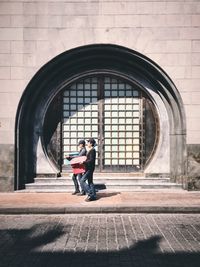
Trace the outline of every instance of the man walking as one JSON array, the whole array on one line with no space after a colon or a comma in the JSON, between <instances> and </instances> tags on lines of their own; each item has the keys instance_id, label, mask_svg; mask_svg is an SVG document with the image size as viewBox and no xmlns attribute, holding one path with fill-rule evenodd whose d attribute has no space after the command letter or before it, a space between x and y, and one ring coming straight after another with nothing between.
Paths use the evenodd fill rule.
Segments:
<instances>
[{"instance_id":1,"label":"man walking","mask_svg":"<svg viewBox=\"0 0 200 267\"><path fill-rule=\"evenodd\" d=\"M92 138L91 138L87 140L87 155L86 153L87 158L85 162L83 162L85 166L86 170L85 174L82 177L80 181L81 186L88 195L88 196L85 201L92 201L96 200L96 193L95 188L93 182L93 174L95 169L96 151L94 147L96 143L94 139Z\"/></svg>"}]
</instances>

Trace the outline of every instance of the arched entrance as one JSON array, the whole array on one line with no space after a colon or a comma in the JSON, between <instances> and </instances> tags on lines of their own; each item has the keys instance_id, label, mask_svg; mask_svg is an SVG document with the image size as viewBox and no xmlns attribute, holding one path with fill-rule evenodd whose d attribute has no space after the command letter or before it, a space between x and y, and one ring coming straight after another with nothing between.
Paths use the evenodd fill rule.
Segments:
<instances>
[{"instance_id":1,"label":"arched entrance","mask_svg":"<svg viewBox=\"0 0 200 267\"><path fill-rule=\"evenodd\" d=\"M185 120L182 102L179 93L170 79L162 69L149 59L134 51L114 45L92 45L71 50L58 56L48 63L36 74L28 85L23 95L18 108L16 123L16 179L15 188L20 189L28 182L32 182L37 175L54 175L60 173L63 163L64 154L75 148L78 139L88 137L92 135L98 140L98 157L97 164L100 171L109 170L141 171L150 174L161 175L168 172L175 181L185 174Z\"/></svg>"}]
</instances>

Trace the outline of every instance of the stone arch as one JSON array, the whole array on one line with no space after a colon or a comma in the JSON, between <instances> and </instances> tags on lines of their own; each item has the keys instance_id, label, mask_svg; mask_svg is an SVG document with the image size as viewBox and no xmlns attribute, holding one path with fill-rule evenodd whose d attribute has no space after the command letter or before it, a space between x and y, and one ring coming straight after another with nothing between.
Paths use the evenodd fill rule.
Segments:
<instances>
[{"instance_id":1,"label":"stone arch","mask_svg":"<svg viewBox=\"0 0 200 267\"><path fill-rule=\"evenodd\" d=\"M64 85L71 83L81 76L85 76L89 74L102 72L120 75L142 86L151 97L157 109L160 116L161 128L160 134L161 136L159 146L151 163L147 168L146 173L153 174L158 174L169 173L171 177L174 181L180 181L180 178L185 174L186 166L186 134L185 115L181 97L177 89L172 81L166 73L153 61L138 52L116 45L101 44L79 47L63 53L54 58L40 69L31 80L24 91L17 110L15 132L15 189L19 189L24 188L25 183L32 182L36 176L42 173L49 175L57 175L59 171L49 158L43 145L43 127L46 114L49 105ZM163 164L164 168L158 168Z\"/></svg>"}]
</instances>

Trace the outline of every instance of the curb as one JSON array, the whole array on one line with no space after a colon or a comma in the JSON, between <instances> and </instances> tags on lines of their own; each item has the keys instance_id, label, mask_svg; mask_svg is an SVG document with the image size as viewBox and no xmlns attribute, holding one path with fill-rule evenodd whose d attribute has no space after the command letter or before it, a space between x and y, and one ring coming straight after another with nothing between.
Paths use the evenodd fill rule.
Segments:
<instances>
[{"instance_id":1,"label":"curb","mask_svg":"<svg viewBox=\"0 0 200 267\"><path fill-rule=\"evenodd\" d=\"M111 206L88 207L78 206L66 206L67 205L60 207L61 206L57 206L51 207L53 206L27 207L0 207L0 214L3 215L29 214L97 214L118 213L122 214L131 213L167 213L183 213L187 214L194 213L200 213L200 207L197 206L189 207L165 206L167 207L151 206L129 206L125 205Z\"/></svg>"}]
</instances>

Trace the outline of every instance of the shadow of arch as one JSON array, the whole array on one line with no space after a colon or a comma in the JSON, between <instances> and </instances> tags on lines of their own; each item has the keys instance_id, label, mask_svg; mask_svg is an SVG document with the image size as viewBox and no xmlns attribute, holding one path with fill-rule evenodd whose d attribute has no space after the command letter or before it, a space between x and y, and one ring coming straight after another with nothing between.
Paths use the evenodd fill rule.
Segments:
<instances>
[{"instance_id":1,"label":"shadow of arch","mask_svg":"<svg viewBox=\"0 0 200 267\"><path fill-rule=\"evenodd\" d=\"M49 226L48 223L42 223L28 229L24 230L17 229L1 230L0 235L2 244L0 248L1 260L0 266L10 266L14 267L21 266L29 267L36 266L62 267L67 266L80 267L85 266L90 267L94 266L105 267L109 266L132 267L145 267L149 266L158 267L162 266L163 267L199 267L200 255L198 252L163 252L159 251L159 243L161 240L161 236L155 235L143 240L138 241L126 248L109 250L110 251L95 251L95 249L87 251L74 251L73 247L75 244L71 242L71 249L65 250L65 246L67 241L67 236L70 232L72 225L65 225L65 232L61 227L45 230ZM66 240L59 243L59 249L63 244L61 251L58 250L56 246L56 240L65 235ZM86 246L87 240L83 241ZM46 249L42 248L46 245Z\"/></svg>"},{"instance_id":2,"label":"shadow of arch","mask_svg":"<svg viewBox=\"0 0 200 267\"><path fill-rule=\"evenodd\" d=\"M120 76L120 75L144 87L156 92L162 100L166 109L169 122L170 154L170 174L174 181L180 180L186 171L186 139L185 116L182 100L179 93L174 84L166 73L153 61L138 52L117 45L100 44L102 45L90 45L73 49L59 55L53 59L40 69L30 81L25 90L19 103L16 117L15 132L15 190L24 188L25 183L32 182L37 174L37 156L38 142L42 144L43 159L50 165L53 165L48 156L43 143L43 129L46 113L49 105L64 85L70 84L79 78L87 75L101 72L108 73L113 73ZM59 170L56 166L52 166L52 173L55 175L59 173Z\"/></svg>"}]
</instances>

